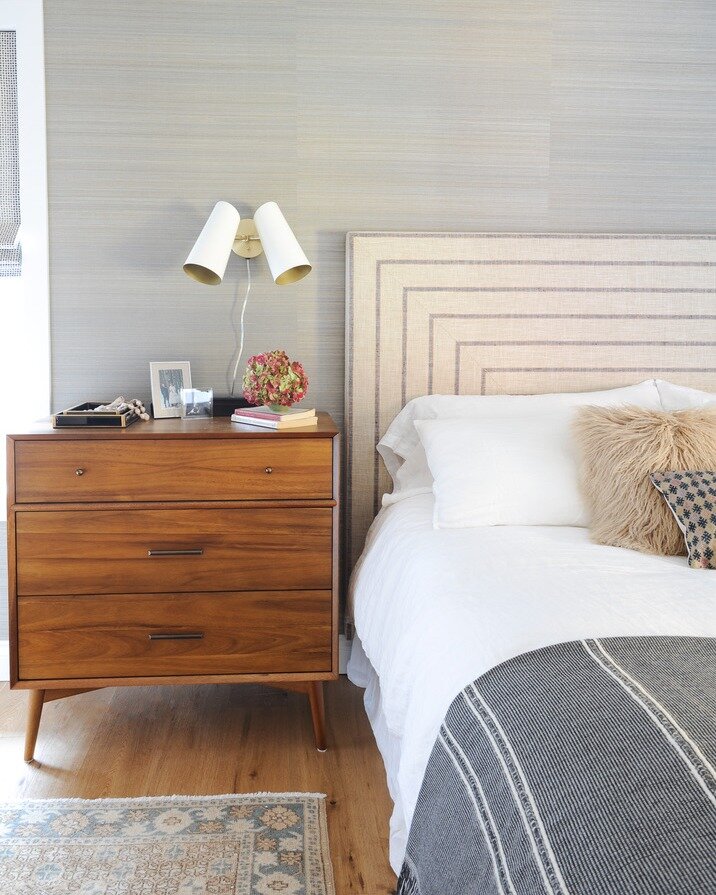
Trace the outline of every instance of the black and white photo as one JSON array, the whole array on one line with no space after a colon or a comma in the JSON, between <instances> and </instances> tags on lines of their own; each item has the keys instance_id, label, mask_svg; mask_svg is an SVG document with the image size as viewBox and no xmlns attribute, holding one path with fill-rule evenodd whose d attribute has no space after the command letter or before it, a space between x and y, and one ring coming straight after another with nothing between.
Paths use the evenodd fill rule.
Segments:
<instances>
[{"instance_id":1,"label":"black and white photo","mask_svg":"<svg viewBox=\"0 0 716 895\"><path fill-rule=\"evenodd\" d=\"M191 377L190 364L187 360L177 362L150 362L151 386L154 418L162 418L181 417L183 408L181 395L183 389L191 389Z\"/></svg>"},{"instance_id":2,"label":"black and white photo","mask_svg":"<svg viewBox=\"0 0 716 895\"><path fill-rule=\"evenodd\" d=\"M213 415L213 389L187 388L183 388L180 395L181 399L182 418L191 420L211 418Z\"/></svg>"}]
</instances>

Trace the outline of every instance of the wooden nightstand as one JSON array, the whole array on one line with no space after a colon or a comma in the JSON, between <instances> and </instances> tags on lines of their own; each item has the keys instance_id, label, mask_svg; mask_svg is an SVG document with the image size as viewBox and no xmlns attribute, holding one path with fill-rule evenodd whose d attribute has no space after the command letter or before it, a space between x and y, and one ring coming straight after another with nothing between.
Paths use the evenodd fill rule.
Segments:
<instances>
[{"instance_id":1,"label":"wooden nightstand","mask_svg":"<svg viewBox=\"0 0 716 895\"><path fill-rule=\"evenodd\" d=\"M139 423L126 430L54 430L46 424L8 438L8 519L11 688L32 690L24 759L32 759L44 702L107 686L252 682L301 691L309 696L317 749L326 749L322 681L337 679L339 434L330 416L320 413L318 426L281 432L237 425L224 418L201 421L163 420Z\"/></svg>"}]
</instances>

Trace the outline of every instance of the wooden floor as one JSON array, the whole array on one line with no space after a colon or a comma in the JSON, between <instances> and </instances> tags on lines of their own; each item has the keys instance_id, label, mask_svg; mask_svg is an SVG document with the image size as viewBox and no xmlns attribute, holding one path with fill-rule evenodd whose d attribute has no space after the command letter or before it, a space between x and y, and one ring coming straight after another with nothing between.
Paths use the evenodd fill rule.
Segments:
<instances>
[{"instance_id":1,"label":"wooden floor","mask_svg":"<svg viewBox=\"0 0 716 895\"><path fill-rule=\"evenodd\" d=\"M362 706L362 692L345 679L325 685L329 750L318 754L313 745L310 716L306 696L253 686L132 687L103 690L49 703L44 708L34 763L28 766L21 760L27 694L0 683L0 801L21 798L78 797L87 798L272 791L315 791L327 793L328 823L337 894L356 893L386 895L395 891L395 880L387 859L388 820L391 806L385 783L385 772Z\"/></svg>"}]
</instances>

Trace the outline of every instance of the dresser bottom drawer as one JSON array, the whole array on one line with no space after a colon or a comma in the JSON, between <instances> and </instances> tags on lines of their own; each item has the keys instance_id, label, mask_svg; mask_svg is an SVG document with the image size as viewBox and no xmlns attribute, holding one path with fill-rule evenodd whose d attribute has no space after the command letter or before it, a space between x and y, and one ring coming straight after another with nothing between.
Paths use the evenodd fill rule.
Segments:
<instances>
[{"instance_id":1,"label":"dresser bottom drawer","mask_svg":"<svg viewBox=\"0 0 716 895\"><path fill-rule=\"evenodd\" d=\"M30 680L263 673L320 672L331 671L332 619L330 590L297 591L228 592L187 594L145 594L57 597L20 597L18 603L19 680Z\"/></svg>"}]
</instances>

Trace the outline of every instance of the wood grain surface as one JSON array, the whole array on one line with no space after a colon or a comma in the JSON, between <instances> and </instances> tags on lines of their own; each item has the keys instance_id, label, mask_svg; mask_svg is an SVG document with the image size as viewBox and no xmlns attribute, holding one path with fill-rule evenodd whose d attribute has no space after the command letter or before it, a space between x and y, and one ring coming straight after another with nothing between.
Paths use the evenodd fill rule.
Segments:
<instances>
[{"instance_id":1,"label":"wood grain surface","mask_svg":"<svg viewBox=\"0 0 716 895\"><path fill-rule=\"evenodd\" d=\"M312 791L327 793L328 828L338 895L388 895L395 891L395 878L387 862L388 820L391 809L383 765L363 708L363 692L343 678L325 685L328 752L316 752L305 695L257 686L206 686L110 688L46 704L33 763L27 766L22 759L24 731L29 695L0 686L0 799L37 798L103 798L183 794L190 795L266 791Z\"/></svg>"},{"instance_id":2,"label":"wood grain surface","mask_svg":"<svg viewBox=\"0 0 716 895\"><path fill-rule=\"evenodd\" d=\"M140 440L200 440L229 439L238 441L265 440L273 441L286 439L293 440L307 438L331 438L339 432L335 423L328 412L317 411L317 425L278 430L269 429L262 427L235 423L228 417L214 417L188 420L180 418L152 419L134 424L128 428L120 429L77 427L53 428L49 419L38 421L10 434L10 439L65 441L111 441L116 444Z\"/></svg>"},{"instance_id":3,"label":"wood grain surface","mask_svg":"<svg viewBox=\"0 0 716 895\"><path fill-rule=\"evenodd\" d=\"M315 591L295 590L204 594L128 594L108 596L20 597L18 610L20 673L22 679L127 677L151 675L204 675L242 673L330 671L331 665L331 590ZM197 639L151 639L157 636L165 637L193 635Z\"/></svg>"},{"instance_id":4,"label":"wood grain surface","mask_svg":"<svg viewBox=\"0 0 716 895\"><path fill-rule=\"evenodd\" d=\"M151 440L53 440L17 441L15 448L15 491L17 503L44 502L175 500L213 500L330 498L332 494L331 441L324 438L296 439L197 439Z\"/></svg>"},{"instance_id":5,"label":"wood grain surface","mask_svg":"<svg viewBox=\"0 0 716 895\"><path fill-rule=\"evenodd\" d=\"M279 589L331 588L333 511L329 508L275 509L106 510L102 511L63 510L16 513L17 537L17 574L18 594L92 594ZM149 550L193 550L202 550L202 555L148 556Z\"/></svg>"}]
</instances>

